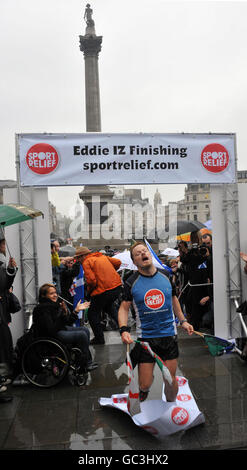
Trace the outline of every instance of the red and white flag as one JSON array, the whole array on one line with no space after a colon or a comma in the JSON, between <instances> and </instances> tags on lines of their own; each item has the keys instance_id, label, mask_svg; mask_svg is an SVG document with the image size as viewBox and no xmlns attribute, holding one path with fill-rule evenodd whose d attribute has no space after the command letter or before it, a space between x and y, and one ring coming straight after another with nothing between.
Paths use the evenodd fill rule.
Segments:
<instances>
[{"instance_id":1,"label":"red and white flag","mask_svg":"<svg viewBox=\"0 0 247 470\"><path fill-rule=\"evenodd\" d=\"M129 382L129 391L127 403L127 408L131 416L133 416L141 412L139 396L139 386L135 379L134 372L129 352L129 345L127 345L127 366Z\"/></svg>"},{"instance_id":2,"label":"red and white flag","mask_svg":"<svg viewBox=\"0 0 247 470\"><path fill-rule=\"evenodd\" d=\"M136 340L136 342L141 344L144 349L148 351L155 360L162 373L163 379L163 380L168 382L171 386L172 384L172 378L169 370L166 366L163 360L155 353L153 351L150 346L148 342L144 342L142 341Z\"/></svg>"}]
</instances>

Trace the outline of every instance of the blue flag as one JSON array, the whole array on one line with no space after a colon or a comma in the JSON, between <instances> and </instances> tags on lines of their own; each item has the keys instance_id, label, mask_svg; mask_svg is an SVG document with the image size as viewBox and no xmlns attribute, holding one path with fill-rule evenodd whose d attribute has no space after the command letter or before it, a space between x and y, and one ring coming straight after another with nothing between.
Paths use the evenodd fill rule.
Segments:
<instances>
[{"instance_id":1,"label":"blue flag","mask_svg":"<svg viewBox=\"0 0 247 470\"><path fill-rule=\"evenodd\" d=\"M74 291L73 300L73 308L75 309L76 306L79 301L84 302L84 273L82 265L80 265L80 270L78 275L73 281L73 293ZM82 313L81 311L78 315L78 319L76 322L76 326L80 326L80 318L82 318Z\"/></svg>"},{"instance_id":2,"label":"blue flag","mask_svg":"<svg viewBox=\"0 0 247 470\"><path fill-rule=\"evenodd\" d=\"M163 269L167 270L170 273L172 273L172 269L166 265L162 263L156 254L153 250L151 246L147 240L145 238L144 240L149 250L153 257L157 262L156 264L155 262L156 267L158 262L158 265L160 265L160 268Z\"/></svg>"}]
</instances>

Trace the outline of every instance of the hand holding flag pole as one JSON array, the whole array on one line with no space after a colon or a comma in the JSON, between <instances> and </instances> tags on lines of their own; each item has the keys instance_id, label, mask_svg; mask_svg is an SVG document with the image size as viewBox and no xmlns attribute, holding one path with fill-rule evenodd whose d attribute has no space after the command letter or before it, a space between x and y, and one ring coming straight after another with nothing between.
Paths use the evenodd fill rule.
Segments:
<instances>
[{"instance_id":1,"label":"hand holding flag pole","mask_svg":"<svg viewBox=\"0 0 247 470\"><path fill-rule=\"evenodd\" d=\"M133 416L141 412L139 394L139 387L136 381L132 364L130 356L130 345L131 344L127 343L126 358L128 374L129 384L129 391L127 404L127 408L131 416Z\"/></svg>"}]
</instances>

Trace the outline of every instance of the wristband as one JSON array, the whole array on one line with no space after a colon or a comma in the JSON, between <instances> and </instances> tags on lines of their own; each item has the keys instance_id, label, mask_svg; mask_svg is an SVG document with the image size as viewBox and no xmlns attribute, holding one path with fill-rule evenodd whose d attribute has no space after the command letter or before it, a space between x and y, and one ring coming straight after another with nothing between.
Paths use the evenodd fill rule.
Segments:
<instances>
[{"instance_id":1,"label":"wristband","mask_svg":"<svg viewBox=\"0 0 247 470\"><path fill-rule=\"evenodd\" d=\"M185 322L187 322L187 320L185 319L181 321L180 320L180 325L181 325Z\"/></svg>"},{"instance_id":2,"label":"wristband","mask_svg":"<svg viewBox=\"0 0 247 470\"><path fill-rule=\"evenodd\" d=\"M122 328L121 326L119 330L120 334L121 336L122 334L122 333L126 332L130 332L130 327L124 326L122 326Z\"/></svg>"}]
</instances>

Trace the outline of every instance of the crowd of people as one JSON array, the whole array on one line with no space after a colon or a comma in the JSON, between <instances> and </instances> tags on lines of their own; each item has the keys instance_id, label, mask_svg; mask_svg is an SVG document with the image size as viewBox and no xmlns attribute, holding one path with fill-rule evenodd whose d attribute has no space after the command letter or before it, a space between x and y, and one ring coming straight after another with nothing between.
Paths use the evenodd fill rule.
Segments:
<instances>
[{"instance_id":1,"label":"crowd of people","mask_svg":"<svg viewBox=\"0 0 247 470\"><path fill-rule=\"evenodd\" d=\"M164 337L174 337L174 314L188 333L205 328L213 334L214 330L213 289L213 268L212 235L209 231L191 232L190 243L179 239L175 248L170 248L157 255L163 265L159 270L154 266L150 252L144 242L139 242L131 247L131 257L137 270L119 271L121 263L114 250L95 252L84 246L77 247L73 256L60 256L60 245L58 240L51 241L51 259L53 283L46 283L40 287L38 303L34 309L32 319L35 336L56 337L65 344L72 344L82 350L81 374L97 368L98 364L93 362L90 346L105 344L103 320L105 316L110 318L116 329L120 328L123 343L132 343L128 319L130 313L135 322L136 330L142 339L148 340L156 338L161 342L157 346L155 341L151 344L167 362L172 377L173 385L167 388L168 397L173 399L176 388L174 379L178 352L176 343L164 346ZM15 260L11 257L6 262L6 251L5 238L0 243L0 402L6 402L13 398L4 394L8 384L13 378L13 343L10 328L11 316L10 299L16 274L18 269ZM134 365L138 363L140 388L144 400L152 382L153 370L153 363L140 353L140 348L135 346L133 354ZM81 265L83 269L84 281L84 298L74 305L71 287L75 278L79 275ZM147 300L139 293L158 288L165 301L155 308L150 304L160 297L152 294L151 300ZM84 323L85 315L78 324L78 314L87 310L88 324ZM241 252L241 257L246 263L244 268L247 273L247 255ZM162 317L166 311L169 321ZM154 321L154 311L159 313ZM146 315L148 307L151 316ZM90 340L90 328L93 336ZM149 317L148 327L146 322Z\"/></svg>"},{"instance_id":2,"label":"crowd of people","mask_svg":"<svg viewBox=\"0 0 247 470\"><path fill-rule=\"evenodd\" d=\"M177 294L183 310L196 331L203 327L207 329L212 335L214 332L214 314L213 291L213 263L212 240L212 234L208 232L204 233L199 232L192 232L190 244L182 240L178 241L178 257L166 259L167 265L171 267L173 272L173 280L176 285Z\"/></svg>"}]
</instances>

